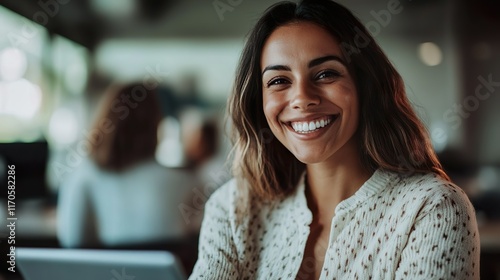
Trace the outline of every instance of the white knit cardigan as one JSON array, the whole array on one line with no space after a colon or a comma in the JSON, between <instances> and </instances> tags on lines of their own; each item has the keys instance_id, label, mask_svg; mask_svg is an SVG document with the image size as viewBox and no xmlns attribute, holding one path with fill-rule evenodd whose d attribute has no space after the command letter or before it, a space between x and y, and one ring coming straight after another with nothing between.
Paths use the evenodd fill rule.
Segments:
<instances>
[{"instance_id":1,"label":"white knit cardigan","mask_svg":"<svg viewBox=\"0 0 500 280\"><path fill-rule=\"evenodd\" d=\"M479 279L479 237L474 210L465 193L458 187L433 174L405 176L379 169L361 187L355 194L343 201L336 207L320 279ZM207 202L200 237L198 260L190 279L300 279L305 276L298 273L302 261L312 216L308 208L304 191L304 175L293 194L281 200L265 203L253 198L242 188L236 187L236 180L232 180L215 192Z\"/></svg>"}]
</instances>

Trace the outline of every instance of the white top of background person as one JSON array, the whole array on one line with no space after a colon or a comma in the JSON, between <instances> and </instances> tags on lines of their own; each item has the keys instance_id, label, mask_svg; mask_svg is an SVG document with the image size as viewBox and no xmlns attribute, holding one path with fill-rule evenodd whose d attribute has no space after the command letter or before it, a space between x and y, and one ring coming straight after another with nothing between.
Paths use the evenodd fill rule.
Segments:
<instances>
[{"instance_id":1,"label":"white top of background person","mask_svg":"<svg viewBox=\"0 0 500 280\"><path fill-rule=\"evenodd\" d=\"M145 89L141 84L132 84L124 87L114 87L106 94L92 130L92 141L89 140L90 160L83 163L61 187L58 200L57 219L57 232L61 245L65 247L80 247L92 245L97 241L106 246L119 246L129 244L137 244L163 241L184 236L189 228L178 207L190 197L193 187L197 187L197 180L192 174L178 169L165 168L157 163L154 158L157 141L157 129L161 115L156 93Z\"/></svg>"}]
</instances>

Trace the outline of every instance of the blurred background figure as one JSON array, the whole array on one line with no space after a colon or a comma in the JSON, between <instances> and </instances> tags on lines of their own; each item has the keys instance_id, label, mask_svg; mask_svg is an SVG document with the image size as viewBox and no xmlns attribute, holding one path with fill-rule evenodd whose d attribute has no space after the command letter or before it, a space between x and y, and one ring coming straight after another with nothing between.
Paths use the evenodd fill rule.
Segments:
<instances>
[{"instance_id":1,"label":"blurred background figure","mask_svg":"<svg viewBox=\"0 0 500 280\"><path fill-rule=\"evenodd\" d=\"M220 133L216 120L215 120L208 116L201 110L195 107L188 107L182 111L180 115L181 135L184 151L186 166L195 170L206 180L210 180L210 172L212 172L216 165L219 167L224 164L225 158L225 153L218 153L220 149L219 144ZM222 154L223 158L219 157Z\"/></svg>"},{"instance_id":2,"label":"blurred background figure","mask_svg":"<svg viewBox=\"0 0 500 280\"><path fill-rule=\"evenodd\" d=\"M140 84L133 84L123 87L112 87L104 96L94 124L89 134L90 159L83 163L60 188L57 212L57 234L62 247L87 247L99 244L110 247L155 243L183 238L187 233L187 225L178 209L179 205L188 199L190 193L197 183L195 178L189 173L180 169L167 168L158 164L155 159L155 153L158 140L157 129L161 119L161 114L156 92L148 90Z\"/></svg>"}]
</instances>

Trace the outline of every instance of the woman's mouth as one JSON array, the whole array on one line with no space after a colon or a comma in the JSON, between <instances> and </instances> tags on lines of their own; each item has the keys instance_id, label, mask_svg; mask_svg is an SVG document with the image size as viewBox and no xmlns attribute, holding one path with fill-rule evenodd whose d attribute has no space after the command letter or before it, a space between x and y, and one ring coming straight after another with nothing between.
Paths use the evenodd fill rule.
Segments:
<instances>
[{"instance_id":1,"label":"woman's mouth","mask_svg":"<svg viewBox=\"0 0 500 280\"><path fill-rule=\"evenodd\" d=\"M339 114L336 115L326 116L325 116L309 121L305 121L289 122L289 124L293 129L296 133L306 134L314 132L323 128L326 127L332 123L338 118Z\"/></svg>"}]
</instances>

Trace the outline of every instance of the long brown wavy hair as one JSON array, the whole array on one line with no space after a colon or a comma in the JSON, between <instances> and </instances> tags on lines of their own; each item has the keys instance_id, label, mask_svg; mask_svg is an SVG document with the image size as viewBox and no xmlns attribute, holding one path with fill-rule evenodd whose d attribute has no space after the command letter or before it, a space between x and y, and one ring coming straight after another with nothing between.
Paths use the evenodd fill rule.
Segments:
<instances>
[{"instance_id":1,"label":"long brown wavy hair","mask_svg":"<svg viewBox=\"0 0 500 280\"><path fill-rule=\"evenodd\" d=\"M121 171L138 163L154 157L158 140L157 133L158 126L161 120L161 111L156 91L149 90L140 84L130 84L128 85L117 85L110 88L104 96L91 131L94 135L93 143L90 143L90 156L100 168L111 171Z\"/></svg>"},{"instance_id":2,"label":"long brown wavy hair","mask_svg":"<svg viewBox=\"0 0 500 280\"><path fill-rule=\"evenodd\" d=\"M263 46L270 34L279 27L294 22L311 22L323 28L339 41L342 52L348 63L348 70L353 76L359 96L360 118L358 130L361 160L366 169L372 171L380 168L404 174L433 172L449 180L434 152L426 129L415 113L406 95L403 80L374 39L359 20L347 9L340 4L327 0L303 0L297 4L292 2L280 2L270 7L260 19L251 32L244 47L237 70L235 84L228 105L228 115L232 124L231 138L233 143L233 171L240 184L247 184L253 193L263 198L271 199L288 194L294 190L299 178L305 169L305 165L295 158L278 140L273 137L264 115L262 100L262 82L260 63Z\"/></svg>"}]
</instances>

